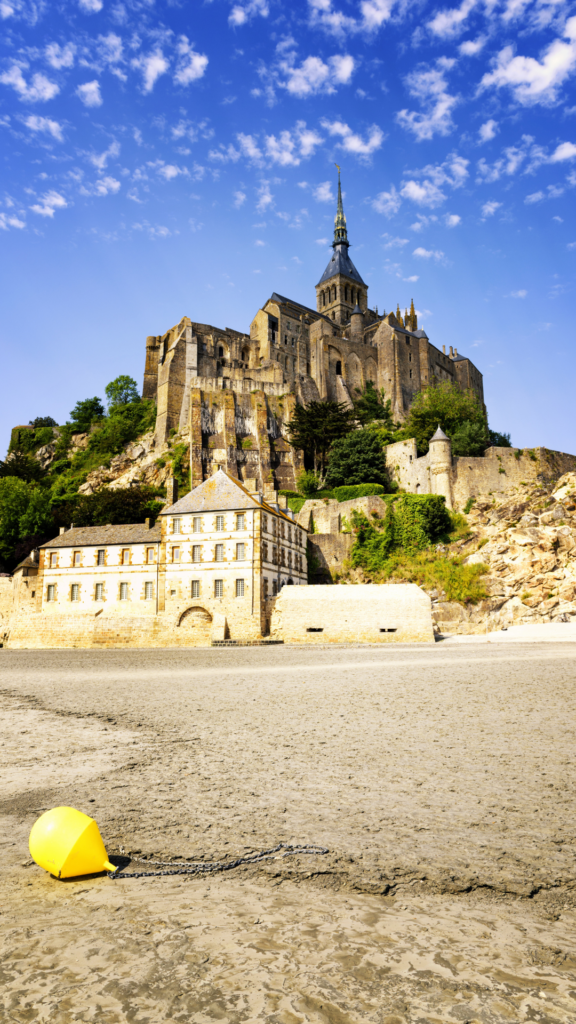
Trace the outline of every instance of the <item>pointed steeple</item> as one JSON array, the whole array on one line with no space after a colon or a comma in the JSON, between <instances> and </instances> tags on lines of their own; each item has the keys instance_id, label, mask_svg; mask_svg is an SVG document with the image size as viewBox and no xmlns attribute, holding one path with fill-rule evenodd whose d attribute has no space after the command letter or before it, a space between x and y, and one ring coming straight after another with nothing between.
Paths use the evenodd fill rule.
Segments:
<instances>
[{"instance_id":1,"label":"pointed steeple","mask_svg":"<svg viewBox=\"0 0 576 1024\"><path fill-rule=\"evenodd\" d=\"M343 209L340 172L340 167L336 165L338 172L338 189L337 212L334 223L334 236L333 247L340 245L349 246L347 231L346 218Z\"/></svg>"}]
</instances>

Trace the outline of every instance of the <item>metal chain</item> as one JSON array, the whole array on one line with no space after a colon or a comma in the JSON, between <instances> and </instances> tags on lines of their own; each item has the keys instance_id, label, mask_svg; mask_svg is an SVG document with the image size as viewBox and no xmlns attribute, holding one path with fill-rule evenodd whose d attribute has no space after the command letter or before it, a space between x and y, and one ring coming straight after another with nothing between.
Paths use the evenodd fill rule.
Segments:
<instances>
[{"instance_id":1,"label":"metal chain","mask_svg":"<svg viewBox=\"0 0 576 1024\"><path fill-rule=\"evenodd\" d=\"M226 871L245 864L253 864L271 857L282 850L284 850L282 857L297 855L324 855L329 853L330 849L312 844L302 845L295 845L280 843L273 848L230 861L202 862L168 862L143 860L134 858L134 863L141 863L165 866L171 866L171 870L132 872L127 874L123 872L121 867L108 876L113 879L192 874L213 873Z\"/></svg>"}]
</instances>

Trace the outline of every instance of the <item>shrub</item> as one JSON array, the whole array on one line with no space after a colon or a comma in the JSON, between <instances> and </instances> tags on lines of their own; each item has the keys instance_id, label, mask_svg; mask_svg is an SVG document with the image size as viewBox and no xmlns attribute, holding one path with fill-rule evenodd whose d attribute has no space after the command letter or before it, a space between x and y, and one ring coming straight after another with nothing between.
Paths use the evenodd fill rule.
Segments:
<instances>
[{"instance_id":1,"label":"shrub","mask_svg":"<svg viewBox=\"0 0 576 1024\"><path fill-rule=\"evenodd\" d=\"M378 495L385 494L384 485L376 483L365 483L357 485L347 485L334 488L334 494L338 502L342 502L365 496Z\"/></svg>"},{"instance_id":2,"label":"shrub","mask_svg":"<svg viewBox=\"0 0 576 1024\"><path fill-rule=\"evenodd\" d=\"M377 432L367 429L361 429L350 433L333 444L330 453L326 483L328 487L336 487L369 483L380 483L386 491L388 482L382 445Z\"/></svg>"},{"instance_id":3,"label":"shrub","mask_svg":"<svg viewBox=\"0 0 576 1024\"><path fill-rule=\"evenodd\" d=\"M104 415L104 408L101 401L98 397L94 397L78 401L76 405L70 414L70 421L73 428L73 432L80 433L88 432L93 422L101 419Z\"/></svg>"},{"instance_id":4,"label":"shrub","mask_svg":"<svg viewBox=\"0 0 576 1024\"><path fill-rule=\"evenodd\" d=\"M56 421L51 417L37 417L33 420L29 421L30 425L37 429L38 428L54 427L58 425Z\"/></svg>"},{"instance_id":5,"label":"shrub","mask_svg":"<svg viewBox=\"0 0 576 1024\"><path fill-rule=\"evenodd\" d=\"M464 510L463 510L466 515L470 512L475 503L475 498L473 497L469 497L465 505Z\"/></svg>"},{"instance_id":6,"label":"shrub","mask_svg":"<svg viewBox=\"0 0 576 1024\"><path fill-rule=\"evenodd\" d=\"M307 498L311 498L319 491L320 485L320 481L317 475L313 471L305 470L299 474L297 481L298 491Z\"/></svg>"},{"instance_id":7,"label":"shrub","mask_svg":"<svg viewBox=\"0 0 576 1024\"><path fill-rule=\"evenodd\" d=\"M430 439L439 425L451 439L465 423L477 425L485 431L487 441L487 427L484 409L475 392L470 389L463 391L455 384L447 381L426 387L416 395L401 432L403 437L416 439L419 456L427 453Z\"/></svg>"}]
</instances>

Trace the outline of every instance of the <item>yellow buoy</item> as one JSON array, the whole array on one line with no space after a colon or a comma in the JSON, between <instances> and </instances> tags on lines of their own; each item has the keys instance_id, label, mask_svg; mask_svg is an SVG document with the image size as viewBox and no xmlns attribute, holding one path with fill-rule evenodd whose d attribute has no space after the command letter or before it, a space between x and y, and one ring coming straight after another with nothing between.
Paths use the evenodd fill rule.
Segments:
<instances>
[{"instance_id":1,"label":"yellow buoy","mask_svg":"<svg viewBox=\"0 0 576 1024\"><path fill-rule=\"evenodd\" d=\"M66 878L117 870L109 861L96 821L85 814L71 807L57 807L43 814L33 825L29 839L30 854L37 864L58 878Z\"/></svg>"}]
</instances>

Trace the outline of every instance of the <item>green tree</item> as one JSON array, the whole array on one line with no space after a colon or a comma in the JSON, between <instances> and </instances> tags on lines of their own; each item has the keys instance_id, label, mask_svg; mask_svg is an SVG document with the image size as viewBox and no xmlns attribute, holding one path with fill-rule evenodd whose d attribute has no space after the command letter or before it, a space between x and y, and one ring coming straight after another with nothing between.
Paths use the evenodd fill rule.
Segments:
<instances>
[{"instance_id":1,"label":"green tree","mask_svg":"<svg viewBox=\"0 0 576 1024\"><path fill-rule=\"evenodd\" d=\"M486 443L488 439L488 430L484 408L475 392L470 389L462 390L455 384L447 381L426 387L416 395L401 431L401 436L405 438L415 437L419 456L427 453L430 439L439 425L451 439L465 422L483 427ZM477 438L479 434L475 433L473 437ZM461 454L472 454L467 451Z\"/></svg>"},{"instance_id":2,"label":"green tree","mask_svg":"<svg viewBox=\"0 0 576 1024\"><path fill-rule=\"evenodd\" d=\"M489 445L496 447L511 447L510 433L502 433L488 429L489 441Z\"/></svg>"},{"instance_id":3,"label":"green tree","mask_svg":"<svg viewBox=\"0 0 576 1024\"><path fill-rule=\"evenodd\" d=\"M43 472L39 463L34 457L26 452L18 450L13 450L4 462L0 462L0 478L11 477L20 479L27 482L39 480L43 476Z\"/></svg>"},{"instance_id":4,"label":"green tree","mask_svg":"<svg viewBox=\"0 0 576 1024\"><path fill-rule=\"evenodd\" d=\"M68 526L72 521L77 526L87 526L134 523L142 522L147 518L155 519L164 506L157 499L156 489L147 486L141 486L123 490L115 490L103 489L92 495L79 495L67 500L56 503L53 507L53 519L55 526Z\"/></svg>"},{"instance_id":5,"label":"green tree","mask_svg":"<svg viewBox=\"0 0 576 1024\"><path fill-rule=\"evenodd\" d=\"M329 450L334 442L348 433L352 428L354 413L342 403L326 401L313 401L306 407L299 405L295 407L293 417L288 426L289 441L292 446L303 451L308 461L313 463L314 472L323 476L325 469Z\"/></svg>"},{"instance_id":6,"label":"green tree","mask_svg":"<svg viewBox=\"0 0 576 1024\"><path fill-rule=\"evenodd\" d=\"M109 411L116 407L139 402L140 398L137 382L129 376L125 375L121 375L104 387Z\"/></svg>"},{"instance_id":7,"label":"green tree","mask_svg":"<svg viewBox=\"0 0 576 1024\"><path fill-rule=\"evenodd\" d=\"M37 417L33 420L29 421L29 424L35 428L39 428L54 427L58 425L56 421L51 417Z\"/></svg>"},{"instance_id":8,"label":"green tree","mask_svg":"<svg viewBox=\"0 0 576 1024\"><path fill-rule=\"evenodd\" d=\"M40 487L34 486L29 489L29 498L27 507L19 519L19 539L43 537L54 532L54 521L51 508L49 492Z\"/></svg>"},{"instance_id":9,"label":"green tree","mask_svg":"<svg viewBox=\"0 0 576 1024\"><path fill-rule=\"evenodd\" d=\"M19 540L30 533L44 532L49 521L47 517L48 496L38 488L16 477L0 478L0 558L10 564L13 560L14 550Z\"/></svg>"},{"instance_id":10,"label":"green tree","mask_svg":"<svg viewBox=\"0 0 576 1024\"><path fill-rule=\"evenodd\" d=\"M70 420L73 428L73 432L80 433L88 432L93 421L101 419L104 415L104 407L101 401L98 397L94 397L78 401L76 405L70 414Z\"/></svg>"},{"instance_id":11,"label":"green tree","mask_svg":"<svg viewBox=\"0 0 576 1024\"><path fill-rule=\"evenodd\" d=\"M355 394L359 397L353 397L354 410L356 418L363 426L375 420L381 425L393 429L393 424L391 410L391 399L386 400L384 389L378 390L372 381L367 381L363 389L355 388Z\"/></svg>"},{"instance_id":12,"label":"green tree","mask_svg":"<svg viewBox=\"0 0 576 1024\"><path fill-rule=\"evenodd\" d=\"M313 471L305 470L299 474L297 481L298 492L308 498L310 498L320 490L320 481L317 475Z\"/></svg>"},{"instance_id":13,"label":"green tree","mask_svg":"<svg viewBox=\"0 0 576 1024\"><path fill-rule=\"evenodd\" d=\"M384 455L381 442L377 432L366 429L361 429L352 432L334 442L330 451L326 485L330 488L345 485L353 485L365 483L378 483L389 489L385 466Z\"/></svg>"},{"instance_id":14,"label":"green tree","mask_svg":"<svg viewBox=\"0 0 576 1024\"><path fill-rule=\"evenodd\" d=\"M489 444L488 431L484 422L473 422L466 420L458 426L451 436L452 448L452 455L457 456L482 457Z\"/></svg>"}]
</instances>

